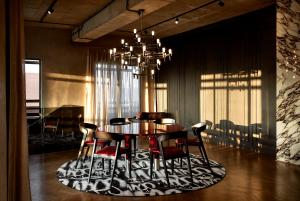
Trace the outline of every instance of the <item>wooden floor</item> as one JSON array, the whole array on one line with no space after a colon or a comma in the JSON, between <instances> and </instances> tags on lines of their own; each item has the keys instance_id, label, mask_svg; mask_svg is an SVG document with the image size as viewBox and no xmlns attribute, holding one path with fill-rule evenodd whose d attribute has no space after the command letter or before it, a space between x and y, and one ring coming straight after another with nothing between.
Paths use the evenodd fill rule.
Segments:
<instances>
[{"instance_id":1,"label":"wooden floor","mask_svg":"<svg viewBox=\"0 0 300 201\"><path fill-rule=\"evenodd\" d=\"M56 171L58 167L66 161L76 158L77 150L43 154L30 156L30 174L32 198L33 201L89 201L94 200L109 201L140 200L150 201L154 200L159 201L171 200L178 201L206 201L222 201L226 200L231 201L270 201L274 200L281 201L300 201L300 167L279 162L274 161L273 157L237 150L233 148L220 147L207 144L206 147L210 159L216 160L225 166L227 173L224 179L215 185L201 190L181 194L166 196L142 197L118 197L97 195L89 193L80 192L72 189L58 182L56 178ZM191 152L196 153L196 149L192 149Z\"/></svg>"}]
</instances>

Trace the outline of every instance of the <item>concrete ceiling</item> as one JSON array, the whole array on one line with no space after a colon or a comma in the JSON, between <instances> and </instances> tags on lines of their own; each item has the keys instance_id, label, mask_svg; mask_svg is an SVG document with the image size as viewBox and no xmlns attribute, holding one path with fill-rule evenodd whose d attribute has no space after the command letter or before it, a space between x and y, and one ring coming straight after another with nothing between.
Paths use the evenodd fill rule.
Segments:
<instances>
[{"instance_id":1,"label":"concrete ceiling","mask_svg":"<svg viewBox=\"0 0 300 201\"><path fill-rule=\"evenodd\" d=\"M126 37L132 32L133 28L140 28L140 18L138 14L129 10L145 9L142 19L142 27L148 31L155 30L157 36L162 38L180 33L221 21L269 6L275 4L276 0L224 0L224 6L219 5L219 0L24 0L24 9L25 25L30 26L38 26L54 28L71 29L73 42L90 42L96 39L105 38L109 35ZM51 6L54 11L51 15L46 12ZM174 23L177 16L179 20L178 24Z\"/></svg>"}]
</instances>

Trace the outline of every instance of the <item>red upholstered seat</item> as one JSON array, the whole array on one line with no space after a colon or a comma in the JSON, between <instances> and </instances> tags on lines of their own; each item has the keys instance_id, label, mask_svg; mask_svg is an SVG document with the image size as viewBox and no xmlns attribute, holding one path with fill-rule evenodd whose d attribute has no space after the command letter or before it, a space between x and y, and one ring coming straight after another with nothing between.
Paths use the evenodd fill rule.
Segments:
<instances>
[{"instance_id":1,"label":"red upholstered seat","mask_svg":"<svg viewBox=\"0 0 300 201\"><path fill-rule=\"evenodd\" d=\"M116 150L117 147L115 146L106 146L108 147L104 147L103 149L96 151L95 155L96 154L103 155L111 156L115 156ZM121 147L120 150L120 154L124 154L127 153L127 149Z\"/></svg>"}]
</instances>

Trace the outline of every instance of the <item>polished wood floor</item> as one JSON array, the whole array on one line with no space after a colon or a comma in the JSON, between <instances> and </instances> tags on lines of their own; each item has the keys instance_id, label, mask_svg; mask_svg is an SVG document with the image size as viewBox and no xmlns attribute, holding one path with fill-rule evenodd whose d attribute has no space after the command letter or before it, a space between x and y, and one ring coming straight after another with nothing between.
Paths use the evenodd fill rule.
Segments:
<instances>
[{"instance_id":1,"label":"polished wood floor","mask_svg":"<svg viewBox=\"0 0 300 201\"><path fill-rule=\"evenodd\" d=\"M225 166L227 173L225 178L220 182L208 188L192 192L167 196L141 197L118 197L97 195L89 193L79 192L63 185L56 180L56 171L58 167L66 161L76 158L77 150L52 153L35 155L30 155L30 174L32 198L33 201L89 201L93 200L110 201L139 200L151 201L154 200L163 201L167 200L182 201L200 201L222 201L226 200L235 201L270 201L274 200L279 201L300 201L300 167L275 161L272 157L226 147L221 147L207 144L206 147L210 158L219 162ZM195 148L191 152L197 153Z\"/></svg>"}]
</instances>

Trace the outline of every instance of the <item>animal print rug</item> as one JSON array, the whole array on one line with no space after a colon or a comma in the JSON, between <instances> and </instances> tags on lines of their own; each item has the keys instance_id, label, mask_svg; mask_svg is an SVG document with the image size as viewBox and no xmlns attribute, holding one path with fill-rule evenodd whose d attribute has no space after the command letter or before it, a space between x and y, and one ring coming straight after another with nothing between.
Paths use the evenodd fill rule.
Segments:
<instances>
[{"instance_id":1,"label":"animal print rug","mask_svg":"<svg viewBox=\"0 0 300 201\"><path fill-rule=\"evenodd\" d=\"M150 179L149 160L149 155L148 151L142 150L137 151L135 159L133 160L131 178L128 177L128 172L126 171L124 159L119 159L111 189L109 189L110 179L111 174L108 170L108 161L105 161L105 168L104 172L101 167L102 160L98 159L94 163L91 180L88 184L88 177L90 161L90 158L79 162L77 168L75 167L76 160L69 161L60 166L57 171L57 179L63 184L74 189L81 191L99 194L122 196L147 196L166 195L187 192L202 189L218 183L225 175L225 168L220 164L215 161L210 160L210 165L213 171L213 173L206 167L199 156L191 154L190 158L191 162L193 178L193 182L191 182L186 159L183 159L183 164L180 168L180 162L175 159L174 175L169 167L168 169L170 184L170 189L168 187L164 172L162 161L160 161L160 170L154 170L152 180Z\"/></svg>"}]
</instances>

